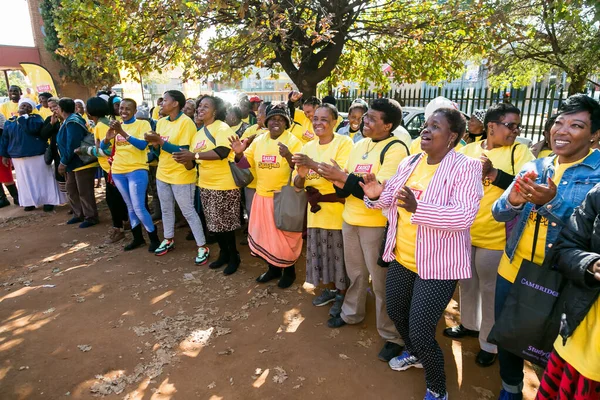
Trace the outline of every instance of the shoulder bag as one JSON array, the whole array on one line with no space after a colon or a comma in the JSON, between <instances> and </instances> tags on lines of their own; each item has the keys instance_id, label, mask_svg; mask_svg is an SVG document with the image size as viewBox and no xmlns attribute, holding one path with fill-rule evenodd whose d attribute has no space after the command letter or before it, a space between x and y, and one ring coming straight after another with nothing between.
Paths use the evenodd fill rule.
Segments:
<instances>
[{"instance_id":1,"label":"shoulder bag","mask_svg":"<svg viewBox=\"0 0 600 400\"><path fill-rule=\"evenodd\" d=\"M291 170L287 185L282 187L280 191L274 193L274 218L277 229L290 232L303 232L304 228L304 220L307 209L307 197L304 189L296 189L291 183L293 170Z\"/></svg>"}]
</instances>

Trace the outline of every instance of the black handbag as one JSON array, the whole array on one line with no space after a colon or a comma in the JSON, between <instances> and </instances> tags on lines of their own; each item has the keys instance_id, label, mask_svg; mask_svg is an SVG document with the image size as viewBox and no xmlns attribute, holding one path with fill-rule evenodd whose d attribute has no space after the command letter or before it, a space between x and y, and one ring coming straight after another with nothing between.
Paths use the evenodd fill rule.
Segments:
<instances>
[{"instance_id":1,"label":"black handbag","mask_svg":"<svg viewBox=\"0 0 600 400\"><path fill-rule=\"evenodd\" d=\"M46 165L50 165L52 164L54 159L54 155L52 150L52 146L50 145L48 145L44 153L44 160Z\"/></svg>"},{"instance_id":2,"label":"black handbag","mask_svg":"<svg viewBox=\"0 0 600 400\"><path fill-rule=\"evenodd\" d=\"M559 297L565 285L565 280L560 272L551 268L550 263L552 257L548 256L542 266L533 263L537 242L541 217L538 213L536 223L531 261L524 259L500 314L497 319L488 337L488 342L498 345L499 347L535 364L545 367L552 352L554 342L558 336L560 324Z\"/></svg>"}]
</instances>

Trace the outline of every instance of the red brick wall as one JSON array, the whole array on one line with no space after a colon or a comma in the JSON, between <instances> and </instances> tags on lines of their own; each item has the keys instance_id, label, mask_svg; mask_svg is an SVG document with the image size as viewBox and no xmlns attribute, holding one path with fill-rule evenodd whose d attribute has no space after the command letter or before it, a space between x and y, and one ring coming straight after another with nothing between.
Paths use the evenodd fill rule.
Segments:
<instances>
[{"instance_id":1,"label":"red brick wall","mask_svg":"<svg viewBox=\"0 0 600 400\"><path fill-rule=\"evenodd\" d=\"M62 68L60 63L53 59L52 54L45 49L44 42L44 36L42 32L43 20L40 13L39 0L28 0L29 9L31 20L35 46L38 48L40 57L40 64L46 68L53 77L60 96L64 96L74 98L80 98L84 100L95 94L94 91L89 89L84 86L70 82L66 82L60 78L59 72Z\"/></svg>"}]
</instances>

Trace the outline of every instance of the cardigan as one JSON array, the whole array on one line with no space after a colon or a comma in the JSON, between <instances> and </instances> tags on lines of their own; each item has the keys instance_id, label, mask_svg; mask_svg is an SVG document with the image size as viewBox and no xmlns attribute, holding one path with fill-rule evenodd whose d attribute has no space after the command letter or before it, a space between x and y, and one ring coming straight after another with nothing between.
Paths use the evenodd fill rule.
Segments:
<instances>
[{"instance_id":1,"label":"cardigan","mask_svg":"<svg viewBox=\"0 0 600 400\"><path fill-rule=\"evenodd\" d=\"M417 209L411 218L411 223L418 225L415 255L418 274L421 279L455 280L471 278L471 247L470 228L476 217L483 196L482 169L481 162L458 153L452 149L441 161L422 199L418 203ZM394 260L398 217L396 198L399 191L406 183L419 161L426 162L426 153L421 153L405 159L400 163L396 175L387 182L380 198L373 202L365 195L364 200L367 207L385 209L389 223L382 259L388 262Z\"/></svg>"}]
</instances>

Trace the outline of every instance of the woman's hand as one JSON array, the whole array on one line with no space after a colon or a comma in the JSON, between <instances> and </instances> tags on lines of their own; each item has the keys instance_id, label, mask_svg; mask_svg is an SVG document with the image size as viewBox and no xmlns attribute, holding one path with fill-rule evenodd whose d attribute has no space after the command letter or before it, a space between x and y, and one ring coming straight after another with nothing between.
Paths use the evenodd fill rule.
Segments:
<instances>
[{"instance_id":1,"label":"woman's hand","mask_svg":"<svg viewBox=\"0 0 600 400\"><path fill-rule=\"evenodd\" d=\"M289 95L289 100L294 103L298 101L302 98L303 93L298 91L292 91Z\"/></svg>"},{"instance_id":2,"label":"woman's hand","mask_svg":"<svg viewBox=\"0 0 600 400\"><path fill-rule=\"evenodd\" d=\"M310 168L307 167L302 165L296 164L297 172L299 177L303 179L305 179L310 169Z\"/></svg>"},{"instance_id":3,"label":"woman's hand","mask_svg":"<svg viewBox=\"0 0 600 400\"><path fill-rule=\"evenodd\" d=\"M228 138L232 149L236 155L243 155L244 151L247 149L248 143L247 139L241 140L236 136L232 136Z\"/></svg>"},{"instance_id":4,"label":"woman's hand","mask_svg":"<svg viewBox=\"0 0 600 400\"><path fill-rule=\"evenodd\" d=\"M305 167L308 169L313 169L315 172L318 168L318 163L317 163L308 156L304 154L298 153L297 153L292 156L292 160L295 164L296 166L300 166Z\"/></svg>"},{"instance_id":5,"label":"woman's hand","mask_svg":"<svg viewBox=\"0 0 600 400\"><path fill-rule=\"evenodd\" d=\"M195 159L195 153L191 152L190 151L186 149L180 148L180 151L172 153L173 159L177 162L181 164L186 164L191 161L193 162Z\"/></svg>"},{"instance_id":6,"label":"woman's hand","mask_svg":"<svg viewBox=\"0 0 600 400\"><path fill-rule=\"evenodd\" d=\"M66 165L65 165L61 163L58 167L58 172L61 176L65 176L66 170Z\"/></svg>"},{"instance_id":7,"label":"woman's hand","mask_svg":"<svg viewBox=\"0 0 600 400\"><path fill-rule=\"evenodd\" d=\"M524 204L528 201L528 198L522 195L521 190L520 180L523 178L518 177L513 185L508 197L508 201L511 205L516 207L520 206ZM523 177L529 177L533 179L537 179L537 174L533 171L531 171L526 173Z\"/></svg>"},{"instance_id":8,"label":"woman's hand","mask_svg":"<svg viewBox=\"0 0 600 400\"><path fill-rule=\"evenodd\" d=\"M10 163L10 158L3 157L2 160L2 162L5 167L9 167Z\"/></svg>"},{"instance_id":9,"label":"woman's hand","mask_svg":"<svg viewBox=\"0 0 600 400\"><path fill-rule=\"evenodd\" d=\"M292 156L292 155L287 146L284 144L278 141L279 153L282 157L287 159Z\"/></svg>"},{"instance_id":10,"label":"woman's hand","mask_svg":"<svg viewBox=\"0 0 600 400\"><path fill-rule=\"evenodd\" d=\"M498 174L498 170L494 167L490 159L484 154L480 155L480 160L482 164L483 169L482 173L483 181L486 178L493 182L496 178Z\"/></svg>"},{"instance_id":11,"label":"woman's hand","mask_svg":"<svg viewBox=\"0 0 600 400\"><path fill-rule=\"evenodd\" d=\"M121 122L120 122L116 120L111 120L109 123L109 127L113 130L118 134L124 135L124 131L123 131Z\"/></svg>"},{"instance_id":12,"label":"woman's hand","mask_svg":"<svg viewBox=\"0 0 600 400\"><path fill-rule=\"evenodd\" d=\"M144 140L153 145L161 146L164 142L161 137L157 133L153 131L150 131L144 134Z\"/></svg>"},{"instance_id":13,"label":"woman's hand","mask_svg":"<svg viewBox=\"0 0 600 400\"><path fill-rule=\"evenodd\" d=\"M600 259L593 264L592 263L588 269L593 275L596 280L600 281Z\"/></svg>"},{"instance_id":14,"label":"woman's hand","mask_svg":"<svg viewBox=\"0 0 600 400\"><path fill-rule=\"evenodd\" d=\"M533 178L526 175L524 177L518 178L516 183L519 185L520 195L527 201L537 205L543 205L548 203L556 196L557 188L552 179L548 178L547 184L536 184Z\"/></svg>"},{"instance_id":15,"label":"woman's hand","mask_svg":"<svg viewBox=\"0 0 600 400\"><path fill-rule=\"evenodd\" d=\"M105 143L109 144L111 140L113 140L117 135L119 133L115 130L111 128L107 131L107 132L106 136L104 140Z\"/></svg>"},{"instance_id":16,"label":"woman's hand","mask_svg":"<svg viewBox=\"0 0 600 400\"><path fill-rule=\"evenodd\" d=\"M397 196L397 206L403 208L407 211L411 213L415 213L417 209L418 203L416 198L414 194L408 186L404 186L399 192Z\"/></svg>"},{"instance_id":17,"label":"woman's hand","mask_svg":"<svg viewBox=\"0 0 600 400\"><path fill-rule=\"evenodd\" d=\"M363 176L364 182L359 182L359 184L368 198L372 200L377 200L382 193L385 187L385 181L381 185L377 180L375 174L370 173Z\"/></svg>"},{"instance_id":18,"label":"woman's hand","mask_svg":"<svg viewBox=\"0 0 600 400\"><path fill-rule=\"evenodd\" d=\"M322 162L317 164L317 171L320 176L333 183L338 187L343 188L348 176L347 172L342 169L334 159L331 159L332 165ZM337 184L341 182L341 186Z\"/></svg>"}]
</instances>

